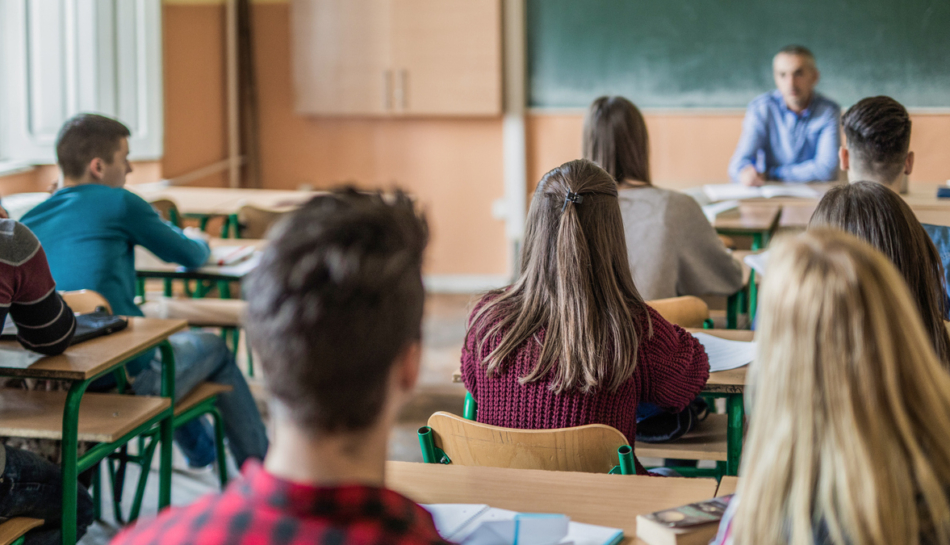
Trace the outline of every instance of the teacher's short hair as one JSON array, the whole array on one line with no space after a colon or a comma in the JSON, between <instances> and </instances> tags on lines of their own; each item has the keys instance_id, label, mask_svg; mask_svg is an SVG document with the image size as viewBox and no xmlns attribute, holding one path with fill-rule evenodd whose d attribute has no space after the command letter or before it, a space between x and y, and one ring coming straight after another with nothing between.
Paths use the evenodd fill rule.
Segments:
<instances>
[{"instance_id":1,"label":"teacher's short hair","mask_svg":"<svg viewBox=\"0 0 950 545\"><path fill-rule=\"evenodd\" d=\"M809 59L814 63L815 57L811 51L807 47L800 45L795 44L791 44L784 47L777 52L777 54L786 54L800 56Z\"/></svg>"}]
</instances>

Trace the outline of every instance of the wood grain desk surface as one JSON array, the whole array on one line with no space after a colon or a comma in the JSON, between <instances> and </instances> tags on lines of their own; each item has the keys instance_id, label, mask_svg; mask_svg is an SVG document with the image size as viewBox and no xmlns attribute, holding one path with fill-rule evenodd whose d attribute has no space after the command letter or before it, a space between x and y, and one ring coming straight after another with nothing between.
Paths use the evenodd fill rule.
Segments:
<instances>
[{"instance_id":1,"label":"wood grain desk surface","mask_svg":"<svg viewBox=\"0 0 950 545\"><path fill-rule=\"evenodd\" d=\"M228 215L237 213L243 205L251 205L265 209L288 210L298 207L319 193L312 191L249 189L161 186L149 185L149 187L127 187L150 202L161 199L169 199L175 202L181 214L212 215Z\"/></svg>"},{"instance_id":2,"label":"wood grain desk surface","mask_svg":"<svg viewBox=\"0 0 950 545\"><path fill-rule=\"evenodd\" d=\"M739 477L735 476L723 476L716 493L716 497L734 494L737 488L739 480Z\"/></svg>"},{"instance_id":3,"label":"wood grain desk surface","mask_svg":"<svg viewBox=\"0 0 950 545\"><path fill-rule=\"evenodd\" d=\"M181 272L182 276L187 276L187 271L181 271L180 265L163 261L152 253L140 246L135 246L135 265L136 271L147 273L176 273ZM253 246L261 251L266 245L266 239L231 239L213 238L208 242L212 248L232 246ZM222 267L215 265L206 265L191 271L211 276L221 272Z\"/></svg>"},{"instance_id":4,"label":"wood grain desk surface","mask_svg":"<svg viewBox=\"0 0 950 545\"><path fill-rule=\"evenodd\" d=\"M743 393L747 375L748 365L735 369L710 373L709 379L703 391L713 393ZM701 329L688 328L689 333L705 333L729 340L744 341L748 342L754 340L754 332L747 330Z\"/></svg>"},{"instance_id":5,"label":"wood grain desk surface","mask_svg":"<svg viewBox=\"0 0 950 545\"><path fill-rule=\"evenodd\" d=\"M715 479L649 477L517 469L394 462L387 462L386 486L420 503L474 503L523 512L565 514L575 521L618 528L625 532L624 544L643 543L636 539L636 516L714 497L717 486Z\"/></svg>"},{"instance_id":6,"label":"wood grain desk surface","mask_svg":"<svg viewBox=\"0 0 950 545\"><path fill-rule=\"evenodd\" d=\"M771 203L755 204L741 203L738 208L724 212L716 216L714 226L717 230L727 230L731 232L746 232L753 233L771 230L776 224L782 209L780 205Z\"/></svg>"},{"instance_id":7,"label":"wood grain desk surface","mask_svg":"<svg viewBox=\"0 0 950 545\"><path fill-rule=\"evenodd\" d=\"M61 355L44 357L25 368L7 367L0 359L0 376L68 380L75 381L86 380L125 361L157 345L171 335L187 328L187 322L183 320L167 320L136 317L130 317L128 328L118 332L81 343L70 347ZM26 351L17 341L0 341L0 348L13 351Z\"/></svg>"}]
</instances>

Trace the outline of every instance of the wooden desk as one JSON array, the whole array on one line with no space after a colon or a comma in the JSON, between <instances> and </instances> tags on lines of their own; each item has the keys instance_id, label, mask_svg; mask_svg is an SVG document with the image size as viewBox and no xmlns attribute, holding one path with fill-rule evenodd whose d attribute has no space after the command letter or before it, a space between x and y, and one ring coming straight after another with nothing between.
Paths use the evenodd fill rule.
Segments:
<instances>
[{"instance_id":1,"label":"wooden desk","mask_svg":"<svg viewBox=\"0 0 950 545\"><path fill-rule=\"evenodd\" d=\"M136 193L149 202L161 199L174 200L181 214L191 216L226 216L238 213L242 206L251 205L266 209L289 210L298 207L318 193L311 191L243 189L172 186L163 186L155 184L147 184L143 186L128 186L128 189Z\"/></svg>"},{"instance_id":2,"label":"wooden desk","mask_svg":"<svg viewBox=\"0 0 950 545\"><path fill-rule=\"evenodd\" d=\"M239 281L252 270L240 265L230 266L206 265L196 269L186 269L176 264L165 262L144 248L136 246L135 251L135 265L137 276L141 278L159 278L209 280L216 281ZM228 239L214 238L209 241L211 248L229 246L255 246L260 252L265 246L267 241L256 239Z\"/></svg>"},{"instance_id":3,"label":"wooden desk","mask_svg":"<svg viewBox=\"0 0 950 545\"><path fill-rule=\"evenodd\" d=\"M720 481L719 486L716 493L716 497L734 494L738 487L739 477L735 476L724 476Z\"/></svg>"},{"instance_id":4,"label":"wooden desk","mask_svg":"<svg viewBox=\"0 0 950 545\"><path fill-rule=\"evenodd\" d=\"M725 371L712 372L703 391L704 393L727 394L743 394L748 366L744 366L739 368ZM748 330L698 329L686 329L691 333L705 333L725 339L748 342L754 340L754 332Z\"/></svg>"},{"instance_id":5,"label":"wooden desk","mask_svg":"<svg viewBox=\"0 0 950 545\"><path fill-rule=\"evenodd\" d=\"M187 322L180 320L160 320L131 317L127 329L69 347L62 355L43 357L26 367L10 366L14 358L0 359L0 376L68 380L73 382L66 396L62 420L62 447L61 475L62 499L62 528L63 544L74 544L76 540L76 526L78 475L80 471L92 467L130 438L125 437L114 443L100 443L81 457L78 456L79 422L80 403L87 388L95 379L112 371L133 357L159 346L162 354L162 397L172 398L175 390L174 356L167 338L172 334L187 328ZM164 407L146 418L141 431L159 425L161 438L158 505L160 509L169 506L171 495L171 466L173 423L172 403L169 399ZM0 341L0 347L8 351L27 352L17 342Z\"/></svg>"},{"instance_id":6,"label":"wooden desk","mask_svg":"<svg viewBox=\"0 0 950 545\"><path fill-rule=\"evenodd\" d=\"M715 217L714 227L719 234L726 235L744 235L753 237L752 250L758 250L764 248L767 243L767 238L776 226L781 212L781 206L774 204L749 204L743 203L736 209L724 212Z\"/></svg>"},{"instance_id":7,"label":"wooden desk","mask_svg":"<svg viewBox=\"0 0 950 545\"><path fill-rule=\"evenodd\" d=\"M85 381L103 375L133 357L155 347L174 333L186 329L187 322L180 320L163 320L134 317L130 317L128 327L121 331L81 343L70 347L61 355L45 357L25 368L6 367L0 359L0 376L77 381ZM15 341L0 341L0 348L8 350L21 351L25 350Z\"/></svg>"},{"instance_id":8,"label":"wooden desk","mask_svg":"<svg viewBox=\"0 0 950 545\"><path fill-rule=\"evenodd\" d=\"M565 514L575 521L618 528L624 531L626 544L642 544L636 537L636 516L715 497L716 481L712 479L692 479L598 474L398 462L387 462L386 485L419 503L483 503L494 507L525 512Z\"/></svg>"}]
</instances>

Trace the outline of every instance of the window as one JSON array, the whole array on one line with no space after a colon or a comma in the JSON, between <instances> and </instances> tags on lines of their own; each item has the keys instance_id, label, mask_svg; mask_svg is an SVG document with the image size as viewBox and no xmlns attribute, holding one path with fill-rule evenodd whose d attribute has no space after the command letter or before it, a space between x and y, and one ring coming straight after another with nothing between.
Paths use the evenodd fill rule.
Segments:
<instances>
[{"instance_id":1,"label":"window","mask_svg":"<svg viewBox=\"0 0 950 545\"><path fill-rule=\"evenodd\" d=\"M158 159L163 152L163 130L161 40L161 0L1 0L0 5L0 162L42 164L55 162L54 137L64 121L79 112L95 112L117 118L130 127L132 158L138 160Z\"/></svg>"}]
</instances>

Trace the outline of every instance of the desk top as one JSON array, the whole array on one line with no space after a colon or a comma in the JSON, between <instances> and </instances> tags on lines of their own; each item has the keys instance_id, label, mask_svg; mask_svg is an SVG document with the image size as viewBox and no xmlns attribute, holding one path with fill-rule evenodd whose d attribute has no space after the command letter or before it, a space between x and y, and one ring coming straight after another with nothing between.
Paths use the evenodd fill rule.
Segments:
<instances>
[{"instance_id":1,"label":"desk top","mask_svg":"<svg viewBox=\"0 0 950 545\"><path fill-rule=\"evenodd\" d=\"M187 328L187 322L183 320L168 320L130 317L128 328L115 333L90 340L70 347L61 355L44 357L25 368L5 367L0 360L0 376L80 381L92 378L157 345L171 335ZM27 352L15 341L0 341L0 349Z\"/></svg>"},{"instance_id":2,"label":"desk top","mask_svg":"<svg viewBox=\"0 0 950 545\"><path fill-rule=\"evenodd\" d=\"M618 528L624 531L626 544L644 543L636 539L636 516L691 503L714 497L717 484L714 479L649 477L518 469L395 462L387 462L386 485L419 503L483 503L494 507L525 512L565 514L575 521Z\"/></svg>"},{"instance_id":3,"label":"desk top","mask_svg":"<svg viewBox=\"0 0 950 545\"><path fill-rule=\"evenodd\" d=\"M769 231L776 225L782 207L772 203L750 205L742 202L738 208L721 213L715 219L714 225L715 229L735 233L752 233Z\"/></svg>"},{"instance_id":4,"label":"desk top","mask_svg":"<svg viewBox=\"0 0 950 545\"><path fill-rule=\"evenodd\" d=\"M129 190L133 191L149 202L161 199L169 199L175 202L180 213L200 215L225 215L236 214L243 205L251 205L261 208L283 211L298 207L317 193L309 191L215 188L200 187L166 186L148 184L144 186L127 186Z\"/></svg>"},{"instance_id":5,"label":"desk top","mask_svg":"<svg viewBox=\"0 0 950 545\"><path fill-rule=\"evenodd\" d=\"M739 477L733 476L723 476L717 489L716 496L717 497L734 494L737 488L739 480Z\"/></svg>"},{"instance_id":6,"label":"desk top","mask_svg":"<svg viewBox=\"0 0 950 545\"><path fill-rule=\"evenodd\" d=\"M743 393L747 375L748 365L739 368L725 371L712 372L703 391L713 393ZM747 330L701 329L688 328L689 333L705 333L726 339L746 342L754 340L754 332Z\"/></svg>"},{"instance_id":7,"label":"desk top","mask_svg":"<svg viewBox=\"0 0 950 545\"><path fill-rule=\"evenodd\" d=\"M140 276L170 278L180 278L210 280L241 280L253 267L248 268L246 261L230 266L206 265L196 269L183 269L180 265L163 261L143 247L135 246L135 267ZM266 246L266 240L260 239L229 239L213 238L208 242L212 248L230 246L254 246L260 251Z\"/></svg>"}]
</instances>

